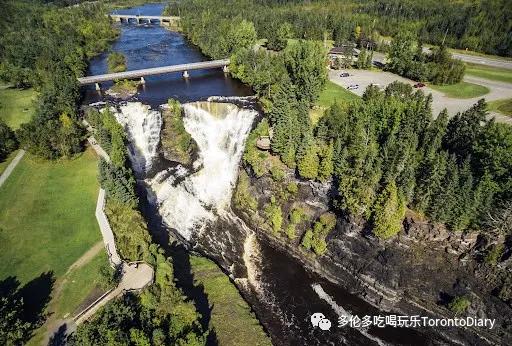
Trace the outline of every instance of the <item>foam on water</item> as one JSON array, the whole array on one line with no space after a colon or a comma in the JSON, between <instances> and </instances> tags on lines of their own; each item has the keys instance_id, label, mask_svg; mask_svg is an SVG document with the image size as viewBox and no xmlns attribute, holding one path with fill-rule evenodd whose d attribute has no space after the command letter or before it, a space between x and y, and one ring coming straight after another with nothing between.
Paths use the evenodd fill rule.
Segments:
<instances>
[{"instance_id":1,"label":"foam on water","mask_svg":"<svg viewBox=\"0 0 512 346\"><path fill-rule=\"evenodd\" d=\"M315 284L311 285L316 294L330 306L339 317L346 317L348 321L352 317L351 313L346 310L341 306L337 304L335 300L328 294L324 290L320 284ZM372 335L368 332L368 328L356 328L360 333L369 339L375 342L381 346L387 345L383 341L376 337ZM337 321L333 321L333 324L336 324Z\"/></svg>"},{"instance_id":2,"label":"foam on water","mask_svg":"<svg viewBox=\"0 0 512 346\"><path fill-rule=\"evenodd\" d=\"M129 154L134 170L138 173L142 173L146 172L151 168L153 161L157 154L158 145L160 140L160 133L162 125L162 117L160 111L151 110L150 107L139 102L131 102L120 106L120 111L115 111L114 114L118 122L124 127L128 137L129 143Z\"/></svg>"},{"instance_id":3,"label":"foam on water","mask_svg":"<svg viewBox=\"0 0 512 346\"><path fill-rule=\"evenodd\" d=\"M238 165L244 149L244 143L256 115L255 111L243 109L231 104L226 104L206 102L198 102L183 105L184 113L184 124L185 128L196 142L198 147L198 158L194 165L198 170L176 185L174 184L175 178L171 176L164 180L160 179L153 179L148 182L155 197L159 211L165 223L170 227L178 231L185 239L190 240L194 231L202 229L209 221L213 221L219 212L228 207L238 172Z\"/></svg>"}]
</instances>

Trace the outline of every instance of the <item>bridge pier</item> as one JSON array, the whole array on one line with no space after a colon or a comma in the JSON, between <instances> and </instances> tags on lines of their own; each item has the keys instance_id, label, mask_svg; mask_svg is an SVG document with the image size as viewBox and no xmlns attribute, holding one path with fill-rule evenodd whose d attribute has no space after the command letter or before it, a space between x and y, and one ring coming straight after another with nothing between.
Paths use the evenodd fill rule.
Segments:
<instances>
[{"instance_id":1,"label":"bridge pier","mask_svg":"<svg viewBox=\"0 0 512 346\"><path fill-rule=\"evenodd\" d=\"M146 82L145 81L144 77L141 77L140 79L140 83L144 85L145 85Z\"/></svg>"},{"instance_id":2,"label":"bridge pier","mask_svg":"<svg viewBox=\"0 0 512 346\"><path fill-rule=\"evenodd\" d=\"M222 70L224 73L228 73L229 71L229 69L227 65L223 66Z\"/></svg>"},{"instance_id":3,"label":"bridge pier","mask_svg":"<svg viewBox=\"0 0 512 346\"><path fill-rule=\"evenodd\" d=\"M101 91L101 88L99 83L95 83L95 88L97 91Z\"/></svg>"},{"instance_id":4,"label":"bridge pier","mask_svg":"<svg viewBox=\"0 0 512 346\"><path fill-rule=\"evenodd\" d=\"M188 79L190 77L188 72L186 69L183 73L183 78Z\"/></svg>"}]
</instances>

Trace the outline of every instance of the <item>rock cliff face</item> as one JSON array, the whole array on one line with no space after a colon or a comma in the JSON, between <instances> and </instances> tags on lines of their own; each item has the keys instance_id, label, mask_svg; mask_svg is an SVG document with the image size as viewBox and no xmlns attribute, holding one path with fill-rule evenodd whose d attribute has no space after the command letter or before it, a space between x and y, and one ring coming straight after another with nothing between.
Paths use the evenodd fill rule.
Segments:
<instances>
[{"instance_id":1,"label":"rock cliff face","mask_svg":"<svg viewBox=\"0 0 512 346\"><path fill-rule=\"evenodd\" d=\"M327 251L319 257L301 247L300 240L306 230L311 226L311 222L303 222L296 227L296 237L292 240L283 232L273 233L268 224L268 218L264 211L273 196L277 196L284 216L282 229L286 228L290 211L299 205L304 209L308 219L313 221L328 209L330 185L297 181L288 175L285 182L275 182L270 177L250 178L250 185L238 186L232 207L239 217L243 219L249 227L257 231L258 235L303 261L306 266L332 281L339 284L380 309L412 315L440 317L455 317L446 305L454 296L465 295L471 300L471 305L465 315L496 319L496 326L492 330L481 328L444 328L438 332L446 338L461 341L465 343L501 343L510 344L512 340L512 308L496 295L506 285L504 278L512 267L504 262L494 265L485 264L482 260L482 255L491 245L488 239L501 240L495 237L487 237L476 232L468 233L455 233L448 230L442 225L430 223L408 210L402 230L397 237L385 242L373 237L368 227L363 221L344 215L339 215L336 227L327 237ZM246 190L245 195L253 197L257 202L256 210L252 211L240 206L237 200L241 188ZM281 194L284 186L292 181L298 184L297 194ZM241 181L246 173L242 170Z\"/></svg>"}]
</instances>

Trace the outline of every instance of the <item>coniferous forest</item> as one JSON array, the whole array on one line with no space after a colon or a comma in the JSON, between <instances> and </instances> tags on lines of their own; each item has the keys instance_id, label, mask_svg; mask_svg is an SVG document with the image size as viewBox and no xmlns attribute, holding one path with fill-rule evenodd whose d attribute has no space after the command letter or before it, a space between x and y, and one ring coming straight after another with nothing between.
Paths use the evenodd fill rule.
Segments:
<instances>
[{"instance_id":1,"label":"coniferous forest","mask_svg":"<svg viewBox=\"0 0 512 346\"><path fill-rule=\"evenodd\" d=\"M230 0L223 2L223 6L216 6L212 1L195 1L185 2L180 6L184 11L188 6L205 13L202 17L195 17L196 21L212 20L216 17L237 19L242 18L253 23L259 36L270 39L286 33L286 28L282 28L283 23L290 23L295 38L322 40L326 37L338 43L349 41L357 41L365 47L368 42L374 45L380 44L380 37L394 37L401 31L412 33L420 42L505 56L512 56L512 7L508 0L491 1L487 0L444 1L428 0L424 1L404 0L344 0L338 1L328 0L306 1L295 0L283 1L270 0L242 1ZM224 28L213 28L210 32L212 41L215 37L215 32Z\"/></svg>"},{"instance_id":2,"label":"coniferous forest","mask_svg":"<svg viewBox=\"0 0 512 346\"><path fill-rule=\"evenodd\" d=\"M261 25L262 18L275 18L276 14L266 17L265 10L273 9L275 13L292 13L300 5L293 2L283 4L257 3L251 12L247 2L214 8L209 0L195 0L182 5L179 9L184 16L185 33L206 53L217 59L232 54L231 71L233 75L251 86L258 95L267 116L254 132L268 136L268 126L272 128L272 152L278 155L283 163L304 179L326 181L332 178L338 192L333 204L338 210L363 218L373 226L373 232L380 237L389 238L399 231L407 207L436 221L444 223L450 228L458 231L491 227L492 213L499 214L512 206L512 127L486 120L486 103L482 100L466 111L449 119L446 113L432 114L430 97L408 85L394 82L381 92L376 86L368 88L360 102L354 102L347 106L332 105L317 124L312 124L308 113L326 83L327 77L322 43L309 40L299 40L274 53L251 48L257 39L266 38L267 31L257 28L272 27L269 23ZM258 177L268 172L264 158L254 146L247 144L244 160ZM231 37L246 37L245 44L233 46L229 44ZM440 50L438 60L443 61L445 53ZM296 33L304 30L291 24ZM314 16L315 10L301 14ZM308 23L307 19L301 18L300 23ZM318 3L311 2L312 9ZM247 18L256 19L253 24Z\"/></svg>"}]
</instances>

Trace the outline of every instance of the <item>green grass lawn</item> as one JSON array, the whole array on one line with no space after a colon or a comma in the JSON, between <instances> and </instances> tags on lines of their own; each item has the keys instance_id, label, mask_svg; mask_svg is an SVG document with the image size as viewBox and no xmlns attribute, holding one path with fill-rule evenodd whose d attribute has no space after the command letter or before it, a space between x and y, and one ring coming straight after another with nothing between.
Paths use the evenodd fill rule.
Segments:
<instances>
[{"instance_id":1,"label":"green grass lawn","mask_svg":"<svg viewBox=\"0 0 512 346\"><path fill-rule=\"evenodd\" d=\"M227 346L250 345L258 346L261 345L271 345L270 340L249 307L236 288L214 262L202 257L190 256L190 262L195 282L204 286L204 290L208 297L209 304L213 306L211 313L211 317L210 324L215 330L219 345Z\"/></svg>"},{"instance_id":2,"label":"green grass lawn","mask_svg":"<svg viewBox=\"0 0 512 346\"><path fill-rule=\"evenodd\" d=\"M504 82L512 83L512 69L493 67L485 65L473 64L466 64L466 74L487 79Z\"/></svg>"},{"instance_id":3,"label":"green grass lawn","mask_svg":"<svg viewBox=\"0 0 512 346\"><path fill-rule=\"evenodd\" d=\"M33 103L36 97L36 92L31 89L24 90L11 88L2 87L0 90L0 118L4 120L8 126L16 130L21 124L29 121L32 116L34 111L34 107Z\"/></svg>"},{"instance_id":4,"label":"green grass lawn","mask_svg":"<svg viewBox=\"0 0 512 346\"><path fill-rule=\"evenodd\" d=\"M88 150L78 158L54 162L40 161L28 154L23 158L4 185L0 189L0 264L0 279L10 276L15 276L23 284L44 272L53 271L57 278L63 275L69 266L81 256L94 244L102 238L94 215L98 189L97 176L97 160L92 150Z\"/></svg>"},{"instance_id":5,"label":"green grass lawn","mask_svg":"<svg viewBox=\"0 0 512 346\"><path fill-rule=\"evenodd\" d=\"M68 316L72 316L77 313L77 309L83 301L87 299L94 289L99 285L100 279L100 275L99 268L106 263L108 263L108 259L105 251L102 249L92 260L81 267L75 269L65 276L66 281L63 285L62 291L55 304L55 318L63 318L68 314Z\"/></svg>"},{"instance_id":6,"label":"green grass lawn","mask_svg":"<svg viewBox=\"0 0 512 346\"><path fill-rule=\"evenodd\" d=\"M324 111L334 103L337 102L341 104L360 99L360 97L346 89L330 81L327 81L326 88L320 93L319 98L316 103L316 107L310 110L309 114L313 125L317 124L318 120L323 116Z\"/></svg>"},{"instance_id":7,"label":"green grass lawn","mask_svg":"<svg viewBox=\"0 0 512 346\"><path fill-rule=\"evenodd\" d=\"M339 102L341 103L349 101L361 99L357 95L346 89L330 81L327 81L326 87L320 94L319 99L317 102L318 105L324 107L329 107L335 102Z\"/></svg>"},{"instance_id":8,"label":"green grass lawn","mask_svg":"<svg viewBox=\"0 0 512 346\"><path fill-rule=\"evenodd\" d=\"M488 109L492 111L495 111L508 116L512 117L512 98L508 98L510 99L504 99L488 102Z\"/></svg>"},{"instance_id":9,"label":"green grass lawn","mask_svg":"<svg viewBox=\"0 0 512 346\"><path fill-rule=\"evenodd\" d=\"M487 87L471 83L461 82L456 84L450 85L436 85L428 84L433 89L439 91L445 94L445 96L452 98L457 98L461 99L472 98L482 96L486 94L490 91Z\"/></svg>"}]
</instances>

